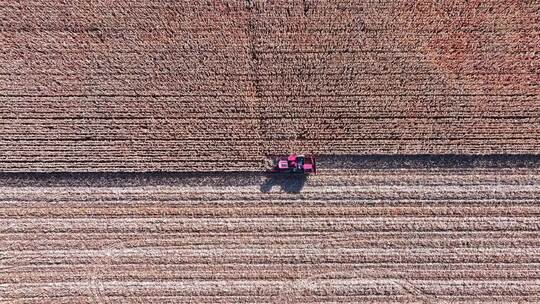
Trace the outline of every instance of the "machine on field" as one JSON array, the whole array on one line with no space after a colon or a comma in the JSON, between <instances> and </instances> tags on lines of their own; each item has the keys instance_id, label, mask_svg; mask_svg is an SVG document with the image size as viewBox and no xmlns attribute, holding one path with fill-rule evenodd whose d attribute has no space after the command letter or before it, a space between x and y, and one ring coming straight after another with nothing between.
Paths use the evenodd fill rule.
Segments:
<instances>
[{"instance_id":1,"label":"machine on field","mask_svg":"<svg viewBox=\"0 0 540 304\"><path fill-rule=\"evenodd\" d=\"M312 156L292 154L288 156L282 156L278 158L275 167L270 171L273 173L284 173L301 174L305 174L316 173L316 159Z\"/></svg>"}]
</instances>

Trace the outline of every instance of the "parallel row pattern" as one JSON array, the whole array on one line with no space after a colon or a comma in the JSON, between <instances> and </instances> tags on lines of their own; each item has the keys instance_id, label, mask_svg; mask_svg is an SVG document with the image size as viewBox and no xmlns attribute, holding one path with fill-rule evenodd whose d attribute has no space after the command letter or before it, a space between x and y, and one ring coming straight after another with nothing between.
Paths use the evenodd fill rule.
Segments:
<instances>
[{"instance_id":1,"label":"parallel row pattern","mask_svg":"<svg viewBox=\"0 0 540 304\"><path fill-rule=\"evenodd\" d=\"M540 37L539 4L534 1L483 0L479 1L214 1L108 1L51 1L35 0L19 2L1 0L0 5L0 160L0 171L183 171L261 170L266 155L295 151L319 154L455 154L539 153L540 141L540 93L538 71Z\"/></svg>"},{"instance_id":2,"label":"parallel row pattern","mask_svg":"<svg viewBox=\"0 0 540 304\"><path fill-rule=\"evenodd\" d=\"M0 181L0 303L281 303L356 303L368 301L375 303L463 303L540 301L540 205L540 170L531 168L409 169L389 169L327 170L305 180L269 178L256 174L219 174L200 176L169 174L164 175L98 176L80 175L52 176L2 175Z\"/></svg>"}]
</instances>

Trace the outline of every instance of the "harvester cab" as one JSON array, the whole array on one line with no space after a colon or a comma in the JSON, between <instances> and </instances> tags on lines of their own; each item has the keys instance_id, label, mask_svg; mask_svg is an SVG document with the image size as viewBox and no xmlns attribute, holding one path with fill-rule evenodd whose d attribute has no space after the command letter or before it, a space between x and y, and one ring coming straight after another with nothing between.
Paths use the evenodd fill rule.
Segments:
<instances>
[{"instance_id":1,"label":"harvester cab","mask_svg":"<svg viewBox=\"0 0 540 304\"><path fill-rule=\"evenodd\" d=\"M305 174L316 173L316 162L314 156L309 156L292 154L288 156L283 156L278 158L276 166L270 172L277 173L282 173Z\"/></svg>"}]
</instances>

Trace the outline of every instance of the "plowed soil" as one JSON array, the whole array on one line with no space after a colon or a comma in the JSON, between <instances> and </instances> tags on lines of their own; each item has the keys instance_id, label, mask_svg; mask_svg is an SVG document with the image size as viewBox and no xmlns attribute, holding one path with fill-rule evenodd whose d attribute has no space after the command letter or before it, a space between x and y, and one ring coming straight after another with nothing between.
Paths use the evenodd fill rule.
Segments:
<instances>
[{"instance_id":1,"label":"plowed soil","mask_svg":"<svg viewBox=\"0 0 540 304\"><path fill-rule=\"evenodd\" d=\"M540 38L539 3L535 1L287 1L109 1L33 1L0 1L0 171L261 171L265 156L291 152L322 154L540 154L539 52Z\"/></svg>"},{"instance_id":2,"label":"plowed soil","mask_svg":"<svg viewBox=\"0 0 540 304\"><path fill-rule=\"evenodd\" d=\"M416 158L406 162L374 161L371 167L357 164L356 168L324 169L319 175L302 178L267 176L255 173L157 174L59 174L55 175L3 174L0 179L0 249L0 293L4 303L319 303L485 303L540 302L540 230L538 198L540 194L540 162L524 162L509 168L504 161L484 160L483 165L461 166L467 161L429 161ZM321 160L329 168L355 163L354 159L334 159Z\"/></svg>"}]
</instances>

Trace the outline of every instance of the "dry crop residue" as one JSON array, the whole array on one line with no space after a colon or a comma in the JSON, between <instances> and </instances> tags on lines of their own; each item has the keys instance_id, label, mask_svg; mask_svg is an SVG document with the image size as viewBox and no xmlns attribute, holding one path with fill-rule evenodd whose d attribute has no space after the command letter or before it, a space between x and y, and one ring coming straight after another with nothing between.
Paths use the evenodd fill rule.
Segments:
<instances>
[{"instance_id":1,"label":"dry crop residue","mask_svg":"<svg viewBox=\"0 0 540 304\"><path fill-rule=\"evenodd\" d=\"M122 302L173 303L188 301L200 303L279 303L290 302L311 303L332 302L349 303L428 302L477 303L483 299L496 299L502 302L539 301L540 253L539 221L540 171L536 168L393 168L349 169L321 169L321 174L298 180L247 173L184 175L180 174L62 175L3 175L0 181L0 249L0 295L7 302L43 303L46 299L64 303Z\"/></svg>"}]
</instances>

